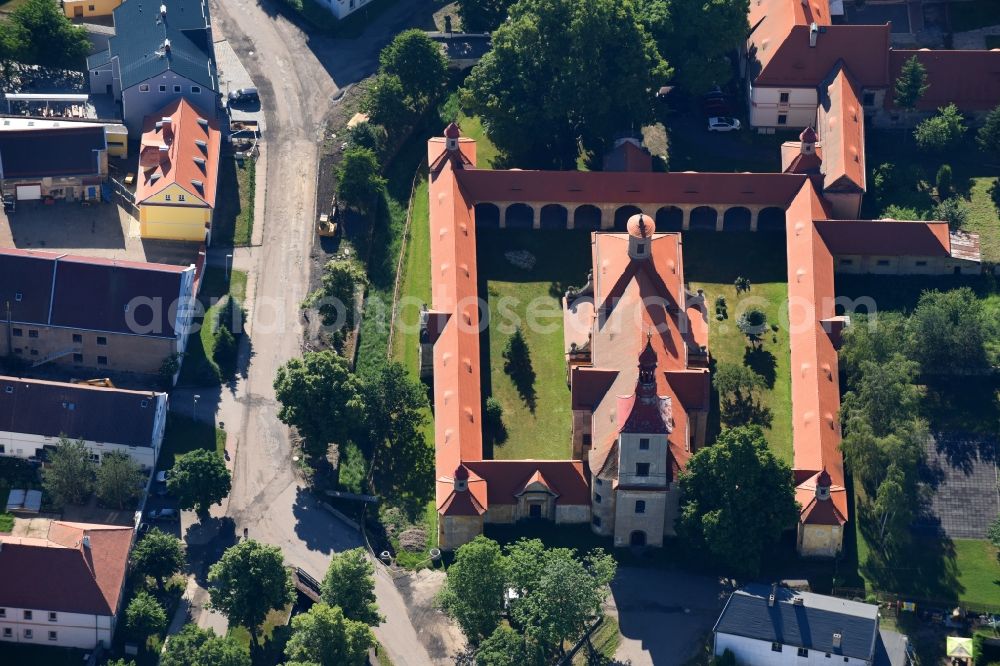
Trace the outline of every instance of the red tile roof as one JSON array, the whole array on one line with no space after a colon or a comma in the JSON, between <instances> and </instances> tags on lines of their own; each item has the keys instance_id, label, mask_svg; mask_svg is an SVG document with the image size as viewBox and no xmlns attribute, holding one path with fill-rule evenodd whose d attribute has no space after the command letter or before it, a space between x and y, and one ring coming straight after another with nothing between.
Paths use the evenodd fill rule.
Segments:
<instances>
[{"instance_id":1,"label":"red tile roof","mask_svg":"<svg viewBox=\"0 0 1000 666\"><path fill-rule=\"evenodd\" d=\"M590 505L590 493L588 480L582 461L572 460L553 461L549 460L480 460L467 462L466 466L486 481L486 486L489 505L509 505L517 503L517 497L531 481L541 474L547 487L558 496L556 500L556 505Z\"/></svg>"},{"instance_id":2,"label":"red tile roof","mask_svg":"<svg viewBox=\"0 0 1000 666\"><path fill-rule=\"evenodd\" d=\"M899 77L903 64L915 55L926 69L929 87L917 104L918 109L933 110L953 102L962 110L984 111L994 108L1000 101L1000 51L963 50L893 50L889 54L890 84ZM891 84L885 99L885 108L894 108L893 89Z\"/></svg>"},{"instance_id":3,"label":"red tile roof","mask_svg":"<svg viewBox=\"0 0 1000 666\"><path fill-rule=\"evenodd\" d=\"M864 115L856 87L844 68L838 65L820 89L820 104L818 110L818 125L823 145L823 156L821 171L825 176L824 191L865 191Z\"/></svg>"},{"instance_id":4,"label":"red tile roof","mask_svg":"<svg viewBox=\"0 0 1000 666\"><path fill-rule=\"evenodd\" d=\"M0 607L7 607L108 616L117 614L134 530L128 527L52 521L46 538L22 537L0 534ZM84 537L89 537L90 547L84 545Z\"/></svg>"},{"instance_id":5,"label":"red tile roof","mask_svg":"<svg viewBox=\"0 0 1000 666\"><path fill-rule=\"evenodd\" d=\"M749 41L749 47L761 70L766 70L770 62L786 39L795 25L808 26L815 21L820 26L829 26L831 22L828 0L817 0L813 2L803 2L799 0L751 0L748 19L751 30Z\"/></svg>"},{"instance_id":6,"label":"red tile roof","mask_svg":"<svg viewBox=\"0 0 1000 666\"><path fill-rule=\"evenodd\" d=\"M881 220L818 220L815 227L832 255L864 255L950 257L950 234L947 222L928 222Z\"/></svg>"},{"instance_id":7,"label":"red tile roof","mask_svg":"<svg viewBox=\"0 0 1000 666\"><path fill-rule=\"evenodd\" d=\"M140 149L140 166L142 170L136 188L135 198L138 204L176 184L211 208L215 205L221 143L221 131L214 117L201 111L182 98L169 104L152 116L145 117ZM171 119L168 124L161 121L167 118Z\"/></svg>"},{"instance_id":8,"label":"red tile roof","mask_svg":"<svg viewBox=\"0 0 1000 666\"><path fill-rule=\"evenodd\" d=\"M808 24L797 24L790 27L783 37L769 37L780 41L754 80L754 85L770 87L813 87L821 83L840 60L857 77L860 86L876 88L889 85L889 63L890 25L823 25L816 37L816 47L810 47L810 28ZM751 42L755 44L759 41L752 33Z\"/></svg>"}]
</instances>

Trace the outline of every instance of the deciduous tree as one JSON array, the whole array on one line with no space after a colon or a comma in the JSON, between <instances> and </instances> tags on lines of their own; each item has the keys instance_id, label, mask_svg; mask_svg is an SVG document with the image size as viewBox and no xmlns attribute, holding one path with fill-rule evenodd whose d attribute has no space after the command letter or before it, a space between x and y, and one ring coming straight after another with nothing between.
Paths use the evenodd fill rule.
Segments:
<instances>
[{"instance_id":1,"label":"deciduous tree","mask_svg":"<svg viewBox=\"0 0 1000 666\"><path fill-rule=\"evenodd\" d=\"M361 666L367 663L367 651L376 645L375 637L368 625L363 622L348 619L340 608L323 603L316 603L309 611L295 616L292 620L292 634L285 648L285 655L292 660L314 663L320 666Z\"/></svg>"},{"instance_id":2,"label":"deciduous tree","mask_svg":"<svg viewBox=\"0 0 1000 666\"><path fill-rule=\"evenodd\" d=\"M729 427L752 424L769 427L772 419L771 411L761 401L762 392L766 386L764 378L752 369L743 365L730 363L719 363L712 380L719 396L721 419Z\"/></svg>"},{"instance_id":3,"label":"deciduous tree","mask_svg":"<svg viewBox=\"0 0 1000 666\"><path fill-rule=\"evenodd\" d=\"M335 327L338 333L342 333L345 327L352 330L358 320L355 304L358 291L367 284L367 278L363 269L354 260L329 260L325 266L322 278L322 286L311 294L303 304L303 308L314 308L318 309L324 326Z\"/></svg>"},{"instance_id":4,"label":"deciduous tree","mask_svg":"<svg viewBox=\"0 0 1000 666\"><path fill-rule=\"evenodd\" d=\"M361 110L369 116L369 122L383 127L390 136L397 136L414 121L415 115L407 104L405 93L402 83L397 76L383 73L375 76L365 90L361 100Z\"/></svg>"},{"instance_id":5,"label":"deciduous tree","mask_svg":"<svg viewBox=\"0 0 1000 666\"><path fill-rule=\"evenodd\" d=\"M980 148L985 152L991 153L995 156L1000 155L1000 104L989 112L986 117L983 124L977 131L977 142Z\"/></svg>"},{"instance_id":6,"label":"deciduous tree","mask_svg":"<svg viewBox=\"0 0 1000 666\"><path fill-rule=\"evenodd\" d=\"M161 531L157 528L153 528L138 541L132 552L131 559L136 571L145 576L153 577L156 581L158 588L162 590L164 586L164 580L181 571L185 564L183 545L180 539Z\"/></svg>"},{"instance_id":7,"label":"deciduous tree","mask_svg":"<svg viewBox=\"0 0 1000 666\"><path fill-rule=\"evenodd\" d=\"M380 72L398 77L409 107L417 113L423 112L440 94L447 82L447 60L440 46L429 38L422 29L413 28L400 33L379 53Z\"/></svg>"},{"instance_id":8,"label":"deciduous tree","mask_svg":"<svg viewBox=\"0 0 1000 666\"><path fill-rule=\"evenodd\" d=\"M60 505L69 503L76 504L84 503L93 491L95 475L95 467L82 440L74 441L62 436L56 449L49 454L48 464L43 472L43 487L55 503Z\"/></svg>"},{"instance_id":9,"label":"deciduous tree","mask_svg":"<svg viewBox=\"0 0 1000 666\"><path fill-rule=\"evenodd\" d=\"M955 104L950 104L944 107L939 108L937 114L920 122L914 131L914 136L917 144L922 150L939 153L955 147L961 142L967 129L963 118Z\"/></svg>"},{"instance_id":10,"label":"deciduous tree","mask_svg":"<svg viewBox=\"0 0 1000 666\"><path fill-rule=\"evenodd\" d=\"M337 195L341 202L362 212L371 212L376 204L376 200L384 191L386 180L381 176L377 157L371 149L350 146L343 154L343 159L337 171Z\"/></svg>"},{"instance_id":11,"label":"deciduous tree","mask_svg":"<svg viewBox=\"0 0 1000 666\"><path fill-rule=\"evenodd\" d=\"M724 86L731 80L734 69L729 56L744 46L748 29L749 0L708 0L704 2L672 1L668 3L669 20L668 29L658 28L664 24L659 17L663 11L655 7L657 3L646 0L645 6L653 10L652 15L655 19L649 29L656 38L661 53L674 68L676 75L674 80L690 93L700 95L718 86ZM713 38L704 39L709 33Z\"/></svg>"},{"instance_id":12,"label":"deciduous tree","mask_svg":"<svg viewBox=\"0 0 1000 666\"><path fill-rule=\"evenodd\" d=\"M283 608L294 600L294 588L290 571L286 568L280 548L260 543L254 540L245 540L227 549L219 561L212 565L208 572L209 592L212 607L225 614L231 623L245 626L251 635L251 646L256 645L258 629L270 611Z\"/></svg>"},{"instance_id":13,"label":"deciduous tree","mask_svg":"<svg viewBox=\"0 0 1000 666\"><path fill-rule=\"evenodd\" d=\"M662 84L670 70L649 33L641 26L635 4L630 0L522 0L510 7L510 17L493 34L493 47L473 69L461 94L463 105L482 117L489 137L511 162L521 167L575 167L581 142L585 151L601 155L616 132L641 126L652 118L652 97L649 91Z\"/></svg>"},{"instance_id":14,"label":"deciduous tree","mask_svg":"<svg viewBox=\"0 0 1000 666\"><path fill-rule=\"evenodd\" d=\"M904 63L894 85L894 103L902 109L912 110L925 93L929 86L925 67L914 54Z\"/></svg>"},{"instance_id":15,"label":"deciduous tree","mask_svg":"<svg viewBox=\"0 0 1000 666\"><path fill-rule=\"evenodd\" d=\"M506 586L506 571L504 559L499 546L496 542L480 535L470 542L458 548L455 553L455 560L448 570L447 583L441 594L441 603L446 612L456 620L469 642L475 645L494 632L498 627L504 610Z\"/></svg>"},{"instance_id":16,"label":"deciduous tree","mask_svg":"<svg viewBox=\"0 0 1000 666\"><path fill-rule=\"evenodd\" d=\"M248 649L231 637L219 637L210 629L202 629L193 624L187 624L176 634L170 637L160 658L160 666L251 666L251 659Z\"/></svg>"},{"instance_id":17,"label":"deciduous tree","mask_svg":"<svg viewBox=\"0 0 1000 666\"><path fill-rule=\"evenodd\" d=\"M133 636L143 641L152 634L157 633L165 629L167 625L166 613L155 597L144 590L140 590L135 595L126 608L126 625Z\"/></svg>"},{"instance_id":18,"label":"deciduous tree","mask_svg":"<svg viewBox=\"0 0 1000 666\"><path fill-rule=\"evenodd\" d=\"M475 666L538 666L545 661L540 659L540 655L526 643L525 637L510 627L501 625L491 634L481 642L475 656Z\"/></svg>"},{"instance_id":19,"label":"deciduous tree","mask_svg":"<svg viewBox=\"0 0 1000 666\"><path fill-rule=\"evenodd\" d=\"M103 504L123 509L138 498L142 491L143 477L141 469L137 463L126 453L118 451L103 454L101 462L96 471L96 490L98 497Z\"/></svg>"},{"instance_id":20,"label":"deciduous tree","mask_svg":"<svg viewBox=\"0 0 1000 666\"><path fill-rule=\"evenodd\" d=\"M759 571L764 550L778 541L783 530L794 523L798 514L790 467L772 454L760 428L756 426L747 426L723 431L714 445L701 449L692 456L685 471L680 476L682 506L677 528L682 541L727 569L742 574L755 574Z\"/></svg>"},{"instance_id":21,"label":"deciduous tree","mask_svg":"<svg viewBox=\"0 0 1000 666\"><path fill-rule=\"evenodd\" d=\"M177 497L181 509L194 509L201 520L207 518L210 505L220 503L229 494L231 487L231 474L227 468L223 459L217 452L204 449L197 449L177 456L167 481L168 490Z\"/></svg>"},{"instance_id":22,"label":"deciduous tree","mask_svg":"<svg viewBox=\"0 0 1000 666\"><path fill-rule=\"evenodd\" d=\"M324 456L331 442L339 444L347 441L356 430L364 415L364 405L361 380L351 372L347 359L331 351L306 352L301 359L292 359L279 369L274 384L277 399L282 405L277 417L284 423L297 429L303 438L303 450L311 456Z\"/></svg>"},{"instance_id":23,"label":"deciduous tree","mask_svg":"<svg viewBox=\"0 0 1000 666\"><path fill-rule=\"evenodd\" d=\"M842 413L846 422L859 417L871 425L873 433L879 437L887 435L900 425L916 417L919 409L920 392L914 384L918 364L897 353L884 362L863 361L857 372L851 372L851 390L846 393L842 405Z\"/></svg>"},{"instance_id":24,"label":"deciduous tree","mask_svg":"<svg viewBox=\"0 0 1000 666\"><path fill-rule=\"evenodd\" d=\"M509 7L513 4L513 0L458 0L457 5L458 14L461 20L462 30L466 32L491 32L500 26L507 17Z\"/></svg>"},{"instance_id":25,"label":"deciduous tree","mask_svg":"<svg viewBox=\"0 0 1000 666\"><path fill-rule=\"evenodd\" d=\"M970 370L983 368L987 361L986 346L988 341L995 342L997 338L997 324L986 317L981 302L970 288L964 287L959 289L943 292L937 290L924 292L908 322L911 357L919 363L921 372L927 375L933 375L951 372L955 369Z\"/></svg>"},{"instance_id":26,"label":"deciduous tree","mask_svg":"<svg viewBox=\"0 0 1000 666\"><path fill-rule=\"evenodd\" d=\"M333 554L322 584L322 598L327 604L341 608L347 618L374 626L382 622L383 618L378 611L375 594L374 567L362 547Z\"/></svg>"},{"instance_id":27,"label":"deciduous tree","mask_svg":"<svg viewBox=\"0 0 1000 666\"><path fill-rule=\"evenodd\" d=\"M957 197L952 197L940 201L934 208L932 215L934 219L947 222L951 230L959 230L963 228L968 218L968 210L964 203Z\"/></svg>"},{"instance_id":28,"label":"deciduous tree","mask_svg":"<svg viewBox=\"0 0 1000 666\"><path fill-rule=\"evenodd\" d=\"M75 26L63 13L59 4L53 0L28 0L13 11L9 19L11 23L19 27L12 32L21 36L15 43L18 47L13 59L24 63L59 69L84 70L85 59L90 52L91 45L85 29L81 26Z\"/></svg>"}]
</instances>

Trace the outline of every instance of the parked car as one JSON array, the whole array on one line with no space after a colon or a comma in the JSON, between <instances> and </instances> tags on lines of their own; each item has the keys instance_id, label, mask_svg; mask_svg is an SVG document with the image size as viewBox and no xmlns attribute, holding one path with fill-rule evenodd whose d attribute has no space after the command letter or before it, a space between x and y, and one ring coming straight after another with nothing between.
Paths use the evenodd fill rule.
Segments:
<instances>
[{"instance_id":1,"label":"parked car","mask_svg":"<svg viewBox=\"0 0 1000 666\"><path fill-rule=\"evenodd\" d=\"M175 522L179 520L179 515L176 509L169 508L153 509L149 515L150 520L169 522Z\"/></svg>"},{"instance_id":2,"label":"parked car","mask_svg":"<svg viewBox=\"0 0 1000 666\"><path fill-rule=\"evenodd\" d=\"M228 100L231 102L236 102L259 101L258 89L254 87L248 87L231 91L228 95Z\"/></svg>"},{"instance_id":3,"label":"parked car","mask_svg":"<svg viewBox=\"0 0 1000 666\"><path fill-rule=\"evenodd\" d=\"M158 483L165 483L169 477L169 470L163 470L156 473L155 480Z\"/></svg>"},{"instance_id":4,"label":"parked car","mask_svg":"<svg viewBox=\"0 0 1000 666\"><path fill-rule=\"evenodd\" d=\"M712 117L708 119L708 130L718 132L726 132L739 130L741 127L740 121L734 118L722 116Z\"/></svg>"}]
</instances>

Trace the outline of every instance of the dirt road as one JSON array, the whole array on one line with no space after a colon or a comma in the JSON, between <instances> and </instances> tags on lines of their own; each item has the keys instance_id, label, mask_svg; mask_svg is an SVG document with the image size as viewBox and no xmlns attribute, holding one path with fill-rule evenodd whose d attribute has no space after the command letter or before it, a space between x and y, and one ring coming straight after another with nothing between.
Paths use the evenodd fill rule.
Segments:
<instances>
[{"instance_id":1,"label":"dirt road","mask_svg":"<svg viewBox=\"0 0 1000 666\"><path fill-rule=\"evenodd\" d=\"M280 364L301 353L302 328L299 307L308 286L308 257L313 237L318 150L327 116L340 89L373 71L380 47L414 17L429 13L422 2L402 2L382 16L361 39L347 41L307 35L282 16L270 12L270 5L248 0L217 0L212 3L215 38L227 38L256 82L267 118L266 203L263 215L263 245L254 249L250 267L255 281L248 366L244 377L218 392L215 420L226 424L231 443L236 442L233 490L224 511L235 523L237 534L247 527L251 537L282 547L287 560L321 578L332 552L360 545L358 534L323 511L299 483L292 466L289 431L278 421L272 381ZM410 621L405 603L394 584L381 575L376 577L379 608L388 619L374 631L396 665L422 665L433 663ZM202 390L199 410L216 396Z\"/></svg>"}]
</instances>

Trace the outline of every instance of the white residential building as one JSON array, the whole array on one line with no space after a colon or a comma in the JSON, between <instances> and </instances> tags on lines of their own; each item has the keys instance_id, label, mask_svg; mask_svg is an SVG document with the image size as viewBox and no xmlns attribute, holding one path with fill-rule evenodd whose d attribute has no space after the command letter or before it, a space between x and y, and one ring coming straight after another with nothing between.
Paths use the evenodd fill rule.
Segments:
<instances>
[{"instance_id":1,"label":"white residential building","mask_svg":"<svg viewBox=\"0 0 1000 666\"><path fill-rule=\"evenodd\" d=\"M96 386L0 376L0 455L27 458L41 458L45 450L57 447L62 436L83 442L95 463L109 452L124 452L144 469L154 470L164 436L168 406L167 393L135 391Z\"/></svg>"},{"instance_id":2,"label":"white residential building","mask_svg":"<svg viewBox=\"0 0 1000 666\"><path fill-rule=\"evenodd\" d=\"M9 642L91 649L100 644L110 647L116 623L133 535L133 528L129 527L50 521L42 534L33 528L28 536L0 534L0 652L3 642Z\"/></svg>"}]
</instances>

